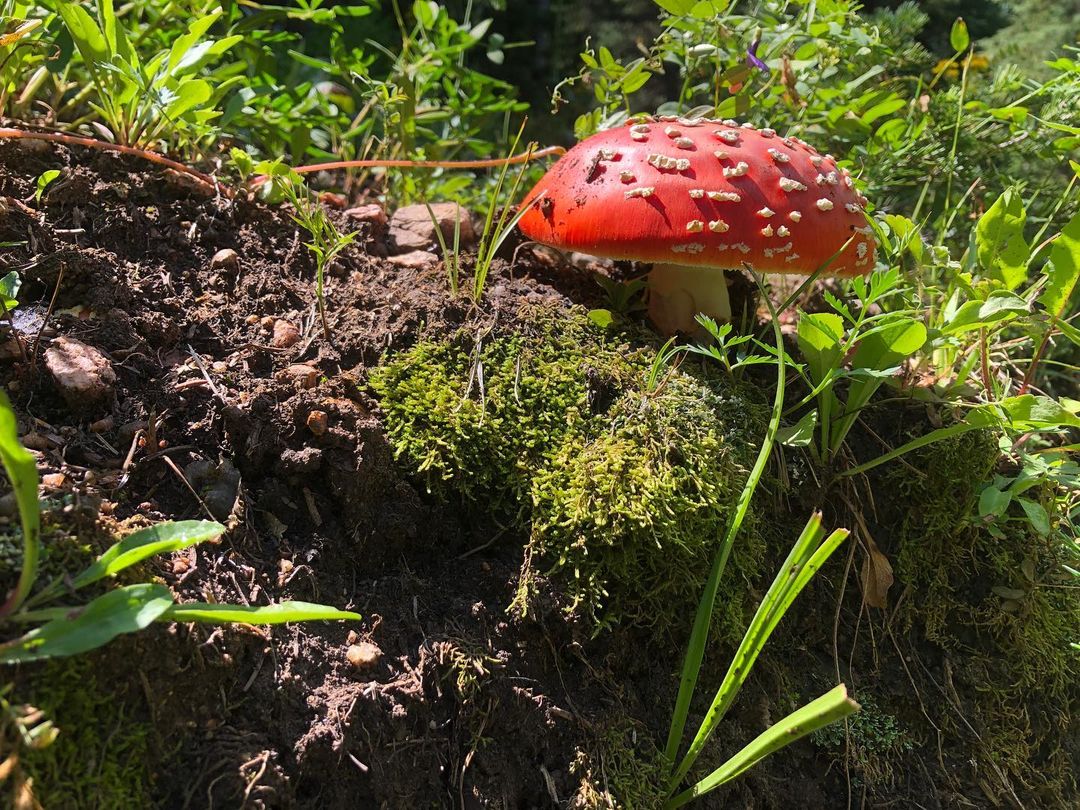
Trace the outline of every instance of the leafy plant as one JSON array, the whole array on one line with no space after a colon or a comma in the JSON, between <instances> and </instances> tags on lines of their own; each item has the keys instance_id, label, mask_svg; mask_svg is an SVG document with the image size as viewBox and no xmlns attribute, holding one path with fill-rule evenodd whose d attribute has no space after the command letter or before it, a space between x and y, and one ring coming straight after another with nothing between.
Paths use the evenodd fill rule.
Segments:
<instances>
[{"instance_id":1,"label":"leafy plant","mask_svg":"<svg viewBox=\"0 0 1080 810\"><path fill-rule=\"evenodd\" d=\"M678 757L692 699L702 667L719 582L778 435L783 408L787 366L779 320L759 277L754 275L771 313L775 342L777 385L769 426L756 461L744 485L734 513L719 546L694 620L665 749L665 759L673 769L668 784L669 797L665 808L679 807L735 779L762 759L803 736L857 711L860 706L848 698L843 684L782 719L714 771L684 791L678 789L716 730L745 682L764 644L803 588L849 533L838 529L825 538L819 514L811 516L760 605L699 728L682 759Z\"/></svg>"},{"instance_id":2,"label":"leafy plant","mask_svg":"<svg viewBox=\"0 0 1080 810\"><path fill-rule=\"evenodd\" d=\"M15 624L31 627L0 645L0 664L23 663L79 654L100 647L118 636L142 630L157 621L188 621L216 623L275 624L294 621L360 619L356 613L303 602L286 602L265 606L228 605L199 603L177 604L170 588L158 583L139 583L112 588L84 603L55 605L58 600L70 598L83 589L109 580L119 573L154 556L174 552L215 539L225 531L225 527L210 521L183 521L166 523L135 531L107 549L95 562L76 574L59 576L34 591L38 574L41 523L37 496L38 478L35 459L18 441L15 415L5 394L0 393L0 456L18 502L23 538L22 568L16 588L0 610L0 627Z\"/></svg>"},{"instance_id":3,"label":"leafy plant","mask_svg":"<svg viewBox=\"0 0 1080 810\"><path fill-rule=\"evenodd\" d=\"M268 178L273 187L287 199L293 208L292 219L309 233L311 241L305 244L316 260L316 298L319 315L325 339L331 341L332 337L326 313L325 294L325 278L327 270L335 260L356 238L356 232L344 233L338 230L327 214L326 209L313 197L300 175L279 161L266 161L254 166L255 171Z\"/></svg>"},{"instance_id":4,"label":"leafy plant","mask_svg":"<svg viewBox=\"0 0 1080 810\"><path fill-rule=\"evenodd\" d=\"M212 121L222 115L216 104L239 79L233 78L215 84L197 75L206 64L224 54L243 38L238 34L215 40L203 38L224 13L219 7L209 10L192 21L185 32L175 38L169 47L146 59L139 53L114 9L113 0L98 0L95 16L76 3L57 0L57 12L85 64L96 98L89 105L102 117L104 130L115 142L132 146L151 146L164 136L175 142L180 139L192 144L209 134Z\"/></svg>"}]
</instances>

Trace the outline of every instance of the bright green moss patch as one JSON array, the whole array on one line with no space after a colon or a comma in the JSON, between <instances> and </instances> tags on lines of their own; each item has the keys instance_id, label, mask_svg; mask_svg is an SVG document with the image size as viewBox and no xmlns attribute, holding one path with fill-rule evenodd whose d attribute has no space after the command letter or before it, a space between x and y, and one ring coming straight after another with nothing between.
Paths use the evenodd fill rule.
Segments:
<instances>
[{"instance_id":1,"label":"bright green moss patch","mask_svg":"<svg viewBox=\"0 0 1080 810\"><path fill-rule=\"evenodd\" d=\"M952 686L961 694L977 693L979 700L941 713L939 722L960 745L974 748L981 776L1000 789L1023 788L1056 807L1065 796L1075 796L1076 785L1070 764L1080 753L1080 744L1070 732L1080 705L1080 658L1069 646L1080 626L1080 601L1063 577L1064 553L1059 539L1040 537L1022 519L1005 524L1004 538L995 537L972 516L981 483L988 480L998 453L995 437L974 431L910 458L919 475L899 467L890 482L898 502L912 504L903 521L896 570L899 579L916 594L902 605L900 618L947 652Z\"/></svg>"},{"instance_id":2,"label":"bright green moss patch","mask_svg":"<svg viewBox=\"0 0 1080 810\"><path fill-rule=\"evenodd\" d=\"M39 751L25 751L20 758L25 775L33 780L33 793L40 805L49 810L80 810L91 807L100 810L127 810L152 806L149 787L151 754L149 727L133 718L118 697L115 685L100 683L95 675L92 660L85 658L70 658L50 663L35 674L25 698L52 720L61 731L53 744Z\"/></svg>"},{"instance_id":3,"label":"bright green moss patch","mask_svg":"<svg viewBox=\"0 0 1080 810\"><path fill-rule=\"evenodd\" d=\"M601 420L595 420L588 430L567 433L547 464L534 474L532 492L534 505L531 550L548 559L573 598L572 610L587 610L594 620L624 619L641 625L672 620L671 605L687 606L698 598L715 550L753 458L749 455L758 409L738 393L707 384L687 374L674 373L658 392L648 394L633 386L618 398ZM740 576L755 577L763 548L751 531L744 534L727 576L732 585ZM720 602L721 628L740 627L742 599ZM752 429L735 428L749 419Z\"/></svg>"},{"instance_id":4,"label":"bright green moss patch","mask_svg":"<svg viewBox=\"0 0 1080 810\"><path fill-rule=\"evenodd\" d=\"M387 433L396 453L436 494L504 515L530 534L518 608L527 611L538 574L549 574L565 596L567 610L598 625L621 621L664 627L679 626L697 600L715 549L764 432L768 407L722 377L680 369L669 370L654 391L646 383L655 349L631 345L631 336L599 330L582 315L545 314L527 323L521 332L508 336L463 334L450 343L420 343L373 372L372 385L380 397ZM741 630L745 608L745 581L756 578L763 547L750 517L721 587L719 635L730 640Z\"/></svg>"}]
</instances>

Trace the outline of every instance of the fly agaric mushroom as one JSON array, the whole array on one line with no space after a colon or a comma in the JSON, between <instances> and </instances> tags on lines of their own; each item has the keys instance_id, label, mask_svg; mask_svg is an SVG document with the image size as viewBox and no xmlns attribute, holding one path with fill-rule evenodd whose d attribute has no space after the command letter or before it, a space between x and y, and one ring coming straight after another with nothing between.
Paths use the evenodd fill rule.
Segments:
<instances>
[{"instance_id":1,"label":"fly agaric mushroom","mask_svg":"<svg viewBox=\"0 0 1080 810\"><path fill-rule=\"evenodd\" d=\"M823 271L829 275L848 276L867 274L873 267L876 244L863 212L866 201L855 189L849 173L830 155L821 155L802 140L737 122L667 117L645 119L598 133L578 144L555 163L522 203L528 207L517 225L531 240L561 249L654 264L649 276L649 316L663 333L693 332L699 311L724 322L732 317L723 270L749 263L757 272L812 273L843 249Z\"/></svg>"}]
</instances>

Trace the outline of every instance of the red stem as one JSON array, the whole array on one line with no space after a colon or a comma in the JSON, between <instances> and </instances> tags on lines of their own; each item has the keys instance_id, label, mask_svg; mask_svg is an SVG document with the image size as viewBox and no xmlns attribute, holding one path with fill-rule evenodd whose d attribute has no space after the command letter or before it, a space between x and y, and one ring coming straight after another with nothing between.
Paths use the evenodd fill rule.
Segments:
<instances>
[{"instance_id":1,"label":"red stem","mask_svg":"<svg viewBox=\"0 0 1080 810\"><path fill-rule=\"evenodd\" d=\"M156 152L140 148L111 143L91 138L61 133L31 131L0 127L0 139L22 139L41 140L73 146L79 146L135 156L161 165L194 178L215 190L223 188L213 177Z\"/></svg>"}]
</instances>

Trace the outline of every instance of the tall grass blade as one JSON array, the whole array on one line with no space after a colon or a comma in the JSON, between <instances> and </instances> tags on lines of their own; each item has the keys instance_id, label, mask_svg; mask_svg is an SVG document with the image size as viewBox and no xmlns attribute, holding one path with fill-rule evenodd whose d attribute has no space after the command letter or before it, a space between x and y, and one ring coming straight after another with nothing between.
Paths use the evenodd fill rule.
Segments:
<instances>
[{"instance_id":1,"label":"tall grass blade","mask_svg":"<svg viewBox=\"0 0 1080 810\"><path fill-rule=\"evenodd\" d=\"M768 756L802 737L858 711L860 705L848 697L846 687L841 684L773 725L713 772L687 790L668 801L664 810L673 810L733 780Z\"/></svg>"},{"instance_id":2,"label":"tall grass blade","mask_svg":"<svg viewBox=\"0 0 1080 810\"><path fill-rule=\"evenodd\" d=\"M751 500L769 459L782 416L786 381L786 368L783 339L778 318L759 276L754 272L754 277L771 312L775 343L778 354L777 367L777 385L771 417L759 454L736 504L736 510L718 549L697 610L683 666L678 693L665 748L665 756L672 765L676 762L691 702L704 656L718 587L735 539L747 514Z\"/></svg>"},{"instance_id":3,"label":"tall grass blade","mask_svg":"<svg viewBox=\"0 0 1080 810\"><path fill-rule=\"evenodd\" d=\"M846 529L838 529L822 542L821 514L816 514L811 517L766 594L729 666L727 673L686 755L671 780L670 786L673 791L689 771L734 701L765 644L802 589L849 534Z\"/></svg>"}]
</instances>

